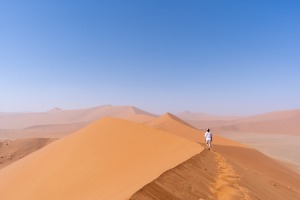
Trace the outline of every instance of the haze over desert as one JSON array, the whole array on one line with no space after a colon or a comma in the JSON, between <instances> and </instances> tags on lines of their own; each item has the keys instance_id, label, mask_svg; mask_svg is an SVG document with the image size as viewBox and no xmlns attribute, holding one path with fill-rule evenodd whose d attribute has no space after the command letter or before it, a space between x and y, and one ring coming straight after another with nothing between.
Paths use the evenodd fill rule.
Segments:
<instances>
[{"instance_id":1,"label":"haze over desert","mask_svg":"<svg viewBox=\"0 0 300 200\"><path fill-rule=\"evenodd\" d=\"M190 1L169 0L161 1L78 1L40 1L36 0L26 1L16 0L0 2L0 200L232 200L300 200L300 194L300 36L300 1L291 0L281 1L238 0Z\"/></svg>"}]
</instances>

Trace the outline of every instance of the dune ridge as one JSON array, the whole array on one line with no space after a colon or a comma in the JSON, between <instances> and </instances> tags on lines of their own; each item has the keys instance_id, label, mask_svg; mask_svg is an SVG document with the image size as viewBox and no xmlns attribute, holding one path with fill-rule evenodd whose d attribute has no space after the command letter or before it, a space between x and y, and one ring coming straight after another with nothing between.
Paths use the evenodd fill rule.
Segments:
<instances>
[{"instance_id":1,"label":"dune ridge","mask_svg":"<svg viewBox=\"0 0 300 200\"><path fill-rule=\"evenodd\" d=\"M196 141L201 141L202 137L202 133L184 121L174 115L170 113L167 113L155 119L154 119L148 123L146 123L147 125L155 128L161 130L166 131L173 134L187 139L193 141L198 142Z\"/></svg>"},{"instance_id":2,"label":"dune ridge","mask_svg":"<svg viewBox=\"0 0 300 200\"><path fill-rule=\"evenodd\" d=\"M173 135L166 132L157 130L144 125L120 119L110 118L104 118L92 124L73 134L55 142L17 162L10 165L0 170L0 189L1 199L5 200L18 199L26 199L30 200L41 199L122 199L128 198L136 191L159 176L163 172L179 164L202 151L201 145ZM31 180L29 184L27 180Z\"/></svg>"},{"instance_id":3,"label":"dune ridge","mask_svg":"<svg viewBox=\"0 0 300 200\"><path fill-rule=\"evenodd\" d=\"M130 199L137 200L141 199L145 200L164 199L180 200L187 199L211 199L238 200L242 199L246 200L255 199L261 200L270 199L279 199L296 200L300 198L300 176L282 165L254 149L248 148L223 145L215 145L213 150L210 151L206 150L175 167L167 171L150 183L146 185L134 194Z\"/></svg>"},{"instance_id":4,"label":"dune ridge","mask_svg":"<svg viewBox=\"0 0 300 200\"><path fill-rule=\"evenodd\" d=\"M211 151L206 150L162 174L161 176L145 186L134 194L130 199L143 199L147 200L158 199L214 199L246 199L259 199L263 200L268 199L288 199L295 200L300 198L300 176L283 165L252 148L234 141L224 138L215 135L213 145ZM167 131L166 126L160 126ZM204 138L201 144L204 145ZM168 131L172 132L173 128Z\"/></svg>"}]
</instances>

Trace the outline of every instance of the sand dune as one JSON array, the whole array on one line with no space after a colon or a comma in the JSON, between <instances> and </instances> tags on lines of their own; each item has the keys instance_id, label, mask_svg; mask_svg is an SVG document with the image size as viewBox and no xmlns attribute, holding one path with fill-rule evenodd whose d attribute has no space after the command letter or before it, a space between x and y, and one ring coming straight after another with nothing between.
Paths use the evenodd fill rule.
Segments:
<instances>
[{"instance_id":1,"label":"sand dune","mask_svg":"<svg viewBox=\"0 0 300 200\"><path fill-rule=\"evenodd\" d=\"M214 129L217 131L221 133L232 133L239 132L250 133L271 134L293 135L297 135L300 136L300 117L292 117L290 118L282 119L266 121L254 121L244 122L237 124L226 126L215 127Z\"/></svg>"},{"instance_id":2,"label":"sand dune","mask_svg":"<svg viewBox=\"0 0 300 200\"><path fill-rule=\"evenodd\" d=\"M184 162L176 167L165 172L161 176L145 186L134 194L131 199L136 200L143 199L143 200L166 199L178 200L197 199L212 199L235 200L246 199L244 200L256 199L260 200L271 199L279 199L296 200L300 198L300 176L281 165L263 154L253 149L240 147L218 145L211 151L206 150Z\"/></svg>"},{"instance_id":3,"label":"sand dune","mask_svg":"<svg viewBox=\"0 0 300 200\"><path fill-rule=\"evenodd\" d=\"M102 106L91 108L76 110L64 110L57 108L55 108L47 112L41 113L14 113L0 116L0 129L22 129L34 126L41 125L49 125L68 124L72 124L90 122L97 120L103 117L115 117L127 119L140 122L148 121L152 120L156 116L150 113L141 110L135 107L129 106L115 106L105 105L107 106Z\"/></svg>"},{"instance_id":4,"label":"sand dune","mask_svg":"<svg viewBox=\"0 0 300 200\"><path fill-rule=\"evenodd\" d=\"M245 132L250 133L258 133L277 134L300 135L300 109L297 110L277 111L249 117L230 117L214 116L198 113L192 113L188 112L180 113L177 115L195 127L201 129L212 128L219 133Z\"/></svg>"},{"instance_id":5,"label":"sand dune","mask_svg":"<svg viewBox=\"0 0 300 200\"><path fill-rule=\"evenodd\" d=\"M254 149L240 143L214 135L213 151L204 151L174 168L169 170L134 194L130 199L211 199L295 199L300 199L300 176L296 173L272 159ZM157 121L161 121L161 125L156 127L177 134L171 126L164 125L164 123L171 124L169 121L173 119L173 124L181 122L170 115L164 115ZM186 126L188 129L190 126Z\"/></svg>"},{"instance_id":6,"label":"sand dune","mask_svg":"<svg viewBox=\"0 0 300 200\"><path fill-rule=\"evenodd\" d=\"M125 120L110 118L104 118L67 137L55 142L11 165L0 170L0 188L1 200L24 199L32 200L49 199L127 199L136 191L156 178L165 171L181 163L202 151L203 148L198 144L162 131L157 130L141 124L130 122Z\"/></svg>"},{"instance_id":7,"label":"sand dune","mask_svg":"<svg viewBox=\"0 0 300 200\"><path fill-rule=\"evenodd\" d=\"M181 119L170 113L167 113L153 120L146 124L157 129L162 130L187 139L196 142L204 144L205 143L204 136L205 132L203 131L198 130L186 122ZM226 145L233 146L231 145L237 146L246 147L246 145L225 138L214 134L213 139L213 144L217 144Z\"/></svg>"},{"instance_id":8,"label":"sand dune","mask_svg":"<svg viewBox=\"0 0 300 200\"><path fill-rule=\"evenodd\" d=\"M174 115L170 113L167 113L153 120L146 124L157 129L161 130L166 131L175 135L197 142L202 141L203 135L204 133L201 132L195 128L185 122Z\"/></svg>"},{"instance_id":9,"label":"sand dune","mask_svg":"<svg viewBox=\"0 0 300 200\"><path fill-rule=\"evenodd\" d=\"M94 121L104 117L116 117L125 119L136 122L145 123L154 119L156 116L150 113L141 110L135 107L127 106L101 106L92 108L77 110L64 110L56 108L44 113L11 113L3 114L0 118L0 139L6 139L33 138L37 137L44 138L60 138L70 134L82 128L88 124Z\"/></svg>"},{"instance_id":10,"label":"sand dune","mask_svg":"<svg viewBox=\"0 0 300 200\"><path fill-rule=\"evenodd\" d=\"M132 117L145 124L130 122L126 120L111 118L106 118L96 121L90 125L23 158L12 164L7 161L4 165L9 165L0 170L0 188L1 200L23 199L27 200L46 199L128 199L131 195L131 199L221 199L279 199L298 200L300 196L300 175L256 150L238 142L230 140L214 134L212 150L203 150L204 142L204 131L200 131L174 115L168 113L157 118L151 116L144 121L144 114L137 113ZM49 139L25 139L11 142L7 141L0 143L1 151L4 159L11 155L15 158L21 158L24 151L30 153L37 141L41 144L46 144ZM27 127L22 131L29 131L38 133L47 131L52 126L52 130L60 131L60 127L55 125ZM292 115L288 114L283 117L263 116L262 121L283 120ZM72 124L61 125L64 130L67 126L71 132ZM257 119L251 118L250 123L259 123ZM58 108L50 112L62 112ZM298 115L295 111L293 119ZM218 129L212 129L214 133Z\"/></svg>"},{"instance_id":11,"label":"sand dune","mask_svg":"<svg viewBox=\"0 0 300 200\"><path fill-rule=\"evenodd\" d=\"M26 139L10 140L0 141L0 169L15 162L24 157L40 149L54 141L54 139L42 138L28 138L30 139Z\"/></svg>"},{"instance_id":12,"label":"sand dune","mask_svg":"<svg viewBox=\"0 0 300 200\"><path fill-rule=\"evenodd\" d=\"M217 131L221 133L225 133L244 132L249 133L272 134L295 135L300 135L300 110L290 110L288 111L280 111L272 112L264 114L241 119L231 122L231 124L223 125L217 125L213 128Z\"/></svg>"}]
</instances>

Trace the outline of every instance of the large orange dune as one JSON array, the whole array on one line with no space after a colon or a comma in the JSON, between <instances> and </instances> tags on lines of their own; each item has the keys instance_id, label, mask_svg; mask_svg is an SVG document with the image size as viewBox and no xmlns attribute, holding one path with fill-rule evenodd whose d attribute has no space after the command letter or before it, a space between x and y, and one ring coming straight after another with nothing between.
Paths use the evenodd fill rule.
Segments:
<instances>
[{"instance_id":1,"label":"large orange dune","mask_svg":"<svg viewBox=\"0 0 300 200\"><path fill-rule=\"evenodd\" d=\"M1 200L37 200L70 199L74 200L79 199L127 199L135 192L167 170L172 168L195 155L203 150L201 145L159 130L140 124L119 119L111 118L104 118L71 135L59 140L32 154L0 170L0 190Z\"/></svg>"}]
</instances>

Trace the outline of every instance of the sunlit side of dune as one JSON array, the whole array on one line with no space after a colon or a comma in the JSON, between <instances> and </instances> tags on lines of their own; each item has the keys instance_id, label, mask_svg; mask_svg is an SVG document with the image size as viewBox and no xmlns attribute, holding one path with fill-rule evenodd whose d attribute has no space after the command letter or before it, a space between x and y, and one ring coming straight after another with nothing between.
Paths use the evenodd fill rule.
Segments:
<instances>
[{"instance_id":1,"label":"sunlit side of dune","mask_svg":"<svg viewBox=\"0 0 300 200\"><path fill-rule=\"evenodd\" d=\"M177 136L142 125L124 120L111 118L106 118L96 122L77 132L67 137L55 142L19 161L5 168L0 171L0 188L1 200L26 199L30 200L77 199L125 199L130 197L133 193L146 184L157 178L160 174L186 160L198 153L203 149L200 145Z\"/></svg>"}]
</instances>

